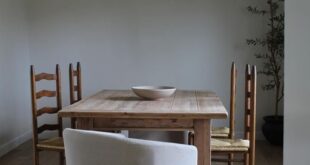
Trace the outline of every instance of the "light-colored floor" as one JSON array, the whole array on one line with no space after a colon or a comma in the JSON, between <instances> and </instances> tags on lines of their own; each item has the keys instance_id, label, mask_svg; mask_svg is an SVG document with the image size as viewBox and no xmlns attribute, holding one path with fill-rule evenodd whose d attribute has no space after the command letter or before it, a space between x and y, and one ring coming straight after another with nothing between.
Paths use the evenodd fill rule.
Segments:
<instances>
[{"instance_id":1,"label":"light-colored floor","mask_svg":"<svg viewBox=\"0 0 310 165\"><path fill-rule=\"evenodd\" d=\"M256 159L256 165L282 165L282 158L283 160L282 152L283 148L278 146L273 146L264 141L257 141L256 146L257 144ZM32 163L32 150L31 141L27 141L27 142L23 144L14 150L0 158L0 165L31 165ZM58 154L54 152L41 152L40 157L40 164L45 165L57 165L58 163ZM221 165L226 163L212 163L212 165ZM235 163L235 165L239 164L240 163Z\"/></svg>"}]
</instances>

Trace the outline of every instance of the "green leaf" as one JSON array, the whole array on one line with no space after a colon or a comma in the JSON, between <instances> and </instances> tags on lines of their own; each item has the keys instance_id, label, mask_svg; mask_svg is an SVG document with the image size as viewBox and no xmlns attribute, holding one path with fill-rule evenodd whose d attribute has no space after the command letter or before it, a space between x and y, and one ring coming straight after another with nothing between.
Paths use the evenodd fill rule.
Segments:
<instances>
[{"instance_id":1,"label":"green leaf","mask_svg":"<svg viewBox=\"0 0 310 165\"><path fill-rule=\"evenodd\" d=\"M266 10L260 9L259 8L255 6L256 7L250 6L248 6L247 9L250 13L255 14L262 15L264 15L268 12Z\"/></svg>"}]
</instances>

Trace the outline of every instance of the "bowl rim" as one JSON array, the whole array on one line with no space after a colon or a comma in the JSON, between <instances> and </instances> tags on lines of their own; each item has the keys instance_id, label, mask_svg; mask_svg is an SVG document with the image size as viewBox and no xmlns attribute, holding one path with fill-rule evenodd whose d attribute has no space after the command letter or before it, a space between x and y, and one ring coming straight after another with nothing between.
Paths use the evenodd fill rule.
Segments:
<instances>
[{"instance_id":1,"label":"bowl rim","mask_svg":"<svg viewBox=\"0 0 310 165\"><path fill-rule=\"evenodd\" d=\"M154 86L147 85L143 86L135 86L131 87L131 89L136 90L149 90L156 91L171 90L176 90L176 88L171 86Z\"/></svg>"}]
</instances>

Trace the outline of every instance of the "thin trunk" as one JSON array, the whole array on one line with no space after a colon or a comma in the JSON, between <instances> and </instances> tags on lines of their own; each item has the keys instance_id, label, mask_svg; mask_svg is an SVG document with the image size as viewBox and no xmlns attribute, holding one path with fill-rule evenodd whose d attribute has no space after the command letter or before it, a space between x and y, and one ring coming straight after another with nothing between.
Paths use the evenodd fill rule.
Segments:
<instances>
[{"instance_id":1,"label":"thin trunk","mask_svg":"<svg viewBox=\"0 0 310 165\"><path fill-rule=\"evenodd\" d=\"M278 97L279 99L280 86L277 85L276 88L276 96L275 111L275 119L278 119L278 115L279 105L279 101Z\"/></svg>"},{"instance_id":2,"label":"thin trunk","mask_svg":"<svg viewBox=\"0 0 310 165\"><path fill-rule=\"evenodd\" d=\"M276 90L275 105L275 116L276 120L278 118L279 102L280 86L279 71L275 55L276 53L274 47L274 42L275 34L274 15L273 0L269 0L270 4L270 12L271 34L271 39L270 52L271 58L270 60L274 74L274 78Z\"/></svg>"}]
</instances>

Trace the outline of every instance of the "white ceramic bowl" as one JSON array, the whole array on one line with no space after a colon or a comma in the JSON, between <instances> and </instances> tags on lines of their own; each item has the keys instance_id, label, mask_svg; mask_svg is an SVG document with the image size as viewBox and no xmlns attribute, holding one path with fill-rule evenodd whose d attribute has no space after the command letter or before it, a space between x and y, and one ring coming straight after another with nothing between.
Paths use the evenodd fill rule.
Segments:
<instances>
[{"instance_id":1,"label":"white ceramic bowl","mask_svg":"<svg viewBox=\"0 0 310 165\"><path fill-rule=\"evenodd\" d=\"M175 87L163 86L134 86L136 87L132 87L133 92L138 96L142 98L147 99L154 100L163 98L168 97L174 94L176 90L176 88Z\"/></svg>"}]
</instances>

